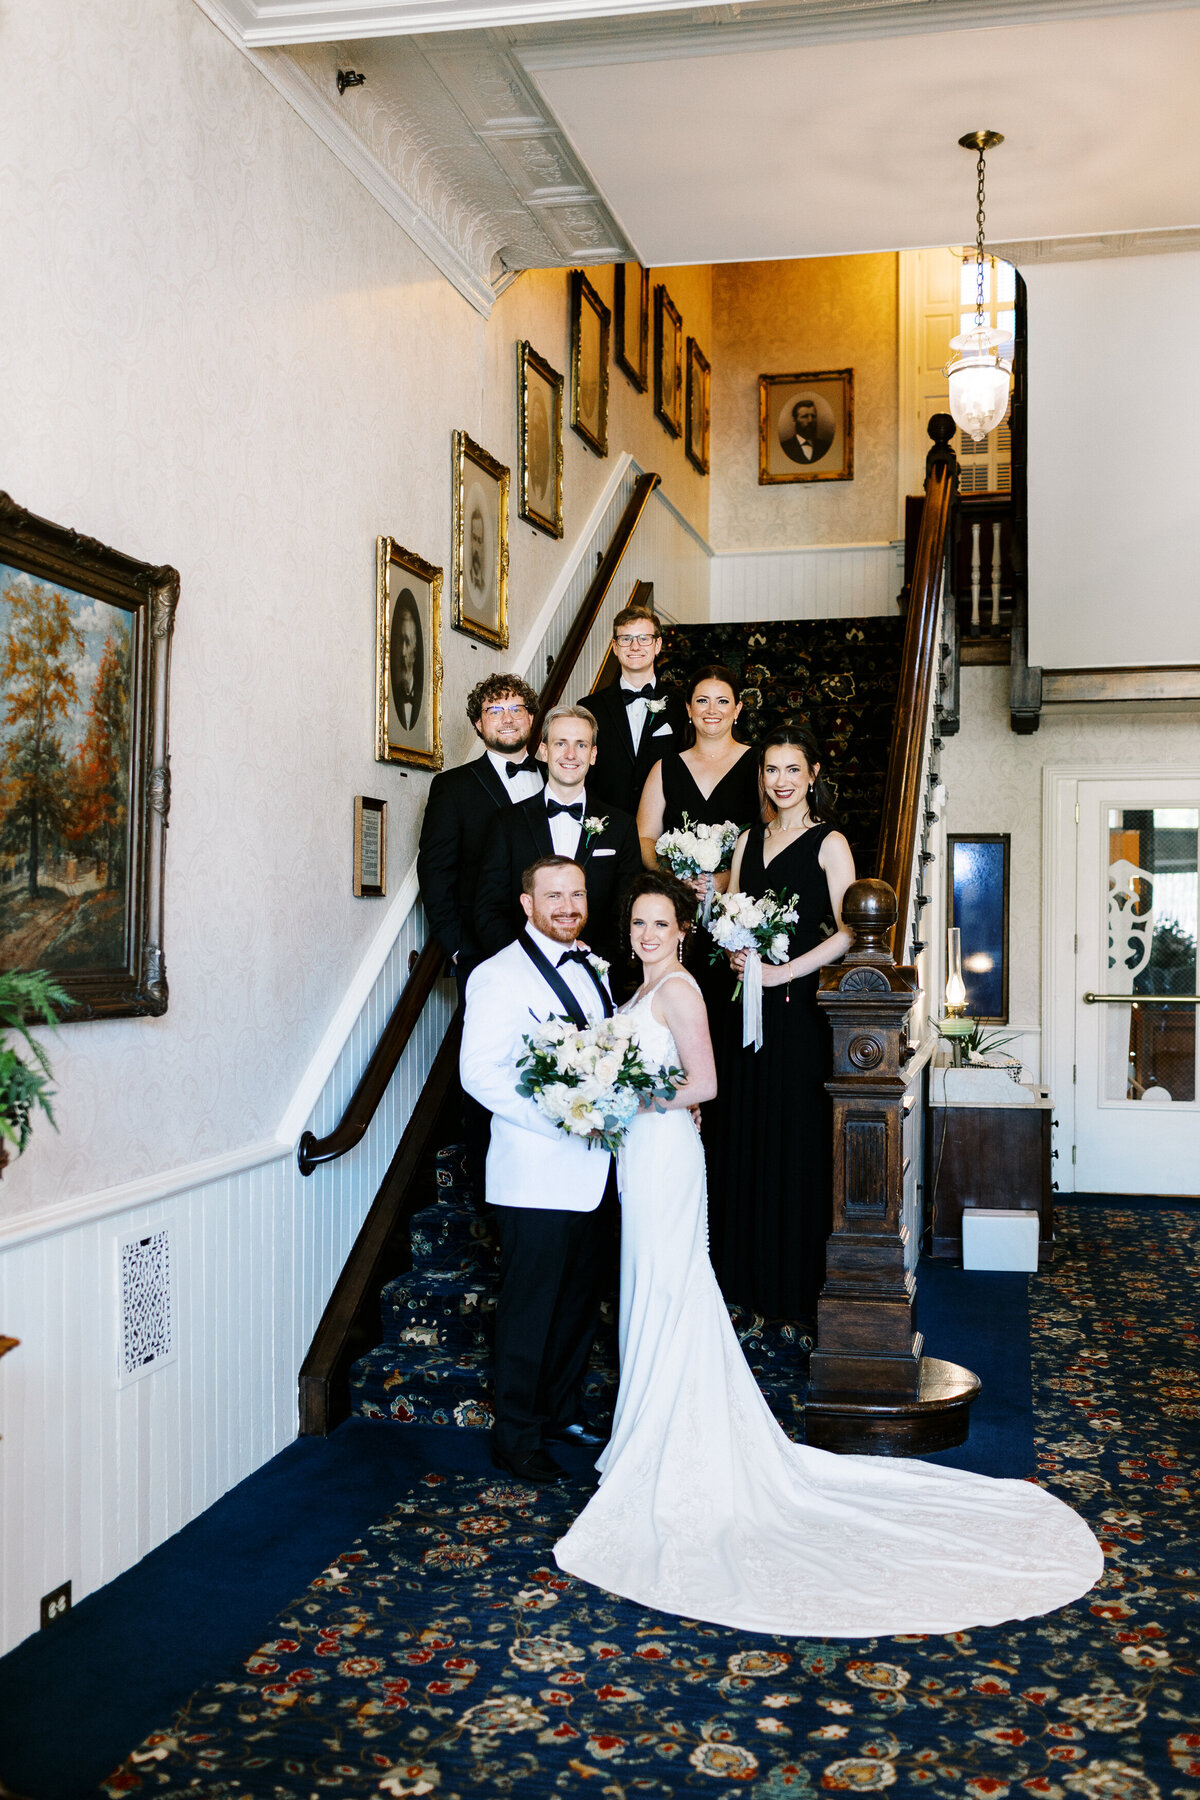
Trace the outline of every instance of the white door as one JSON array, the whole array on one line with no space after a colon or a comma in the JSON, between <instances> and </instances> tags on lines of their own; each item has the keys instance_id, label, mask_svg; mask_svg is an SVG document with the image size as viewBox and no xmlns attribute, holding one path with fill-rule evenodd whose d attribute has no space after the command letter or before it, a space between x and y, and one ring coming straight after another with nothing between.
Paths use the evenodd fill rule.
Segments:
<instances>
[{"instance_id":1,"label":"white door","mask_svg":"<svg viewBox=\"0 0 1200 1800\"><path fill-rule=\"evenodd\" d=\"M1193 1195L1200 1193L1200 1101L1197 1084L1197 1001L1198 849L1200 845L1200 779L1148 778L1081 780L1078 784L1075 992L1075 1189L1082 1192Z\"/></svg>"}]
</instances>

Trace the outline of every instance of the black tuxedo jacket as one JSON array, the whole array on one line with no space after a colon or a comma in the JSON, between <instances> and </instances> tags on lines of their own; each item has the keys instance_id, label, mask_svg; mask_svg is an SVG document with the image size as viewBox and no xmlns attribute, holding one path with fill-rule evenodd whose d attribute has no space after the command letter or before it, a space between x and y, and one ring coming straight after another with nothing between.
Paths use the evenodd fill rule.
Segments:
<instances>
[{"instance_id":1,"label":"black tuxedo jacket","mask_svg":"<svg viewBox=\"0 0 1200 1800\"><path fill-rule=\"evenodd\" d=\"M520 900L523 871L538 859L555 854L543 795L537 796L492 817L483 851L475 900L475 935L485 956L493 956L514 940L526 921ZM617 949L619 899L642 865L635 821L628 813L598 803L589 774L585 816L603 815L608 820L604 831L579 844L578 858L587 882L589 918L581 937L590 947L611 960Z\"/></svg>"},{"instance_id":2,"label":"black tuxedo jacket","mask_svg":"<svg viewBox=\"0 0 1200 1800\"><path fill-rule=\"evenodd\" d=\"M818 426L811 443L813 452L808 458L803 455L798 434L794 433L786 439L781 439L781 449L790 459L804 466L808 466L822 458L833 442L834 433Z\"/></svg>"},{"instance_id":3,"label":"black tuxedo jacket","mask_svg":"<svg viewBox=\"0 0 1200 1800\"><path fill-rule=\"evenodd\" d=\"M686 743L687 715L683 698L674 690L659 685L656 697L667 697L666 710L646 717L636 755L629 726L628 709L620 697L619 680L585 697L582 702L597 720L597 759L587 779L589 805L594 798L636 816L641 794L651 768L666 754L682 750Z\"/></svg>"},{"instance_id":4,"label":"black tuxedo jacket","mask_svg":"<svg viewBox=\"0 0 1200 1800\"><path fill-rule=\"evenodd\" d=\"M436 775L431 783L420 835L417 866L419 889L429 926L449 958L458 957L457 972L462 983L470 969L486 954L476 937L474 922L476 891L483 845L494 817L515 811L500 777L486 753L474 761Z\"/></svg>"}]
</instances>

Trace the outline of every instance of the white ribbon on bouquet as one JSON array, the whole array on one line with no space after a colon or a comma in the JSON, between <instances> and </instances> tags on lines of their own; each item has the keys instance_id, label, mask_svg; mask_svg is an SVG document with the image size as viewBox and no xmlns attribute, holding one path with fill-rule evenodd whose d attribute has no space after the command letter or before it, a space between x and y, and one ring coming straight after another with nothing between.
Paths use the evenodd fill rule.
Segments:
<instances>
[{"instance_id":1,"label":"white ribbon on bouquet","mask_svg":"<svg viewBox=\"0 0 1200 1800\"><path fill-rule=\"evenodd\" d=\"M756 1052L761 1050L763 1042L762 961L758 951L751 949L746 951L742 977L743 1048L753 1045Z\"/></svg>"}]
</instances>

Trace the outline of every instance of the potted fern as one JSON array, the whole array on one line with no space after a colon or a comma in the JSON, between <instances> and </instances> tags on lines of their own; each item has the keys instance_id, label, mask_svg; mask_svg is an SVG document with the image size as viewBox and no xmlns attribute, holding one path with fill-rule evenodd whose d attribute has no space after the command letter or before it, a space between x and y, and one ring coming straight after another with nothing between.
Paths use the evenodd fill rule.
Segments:
<instances>
[{"instance_id":1,"label":"potted fern","mask_svg":"<svg viewBox=\"0 0 1200 1800\"><path fill-rule=\"evenodd\" d=\"M27 1146L32 1130L32 1113L39 1106L54 1125L51 1103L51 1066L45 1049L32 1035L30 1025L40 1023L56 1027L60 1011L70 1003L68 995L45 971L9 971L0 973L0 1172L10 1159L10 1145L19 1156ZM16 1048L8 1038L16 1038Z\"/></svg>"}]
</instances>

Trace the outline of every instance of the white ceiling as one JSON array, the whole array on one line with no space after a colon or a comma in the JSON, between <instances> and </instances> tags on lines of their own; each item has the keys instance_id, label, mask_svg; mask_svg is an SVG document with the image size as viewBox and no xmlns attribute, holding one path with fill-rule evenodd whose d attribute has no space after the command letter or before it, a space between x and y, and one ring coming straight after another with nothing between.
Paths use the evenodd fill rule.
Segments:
<instances>
[{"instance_id":1,"label":"white ceiling","mask_svg":"<svg viewBox=\"0 0 1200 1800\"><path fill-rule=\"evenodd\" d=\"M826 41L753 44L752 38L717 54L711 41L628 41L624 54L615 20L605 42L513 44L600 193L645 264L654 266L872 251L974 240L974 167L956 139L975 127L1000 130L1007 140L988 160L988 237L1008 241L1193 227L1200 223L1200 135L1195 128L1200 81L1200 10L1181 9Z\"/></svg>"}]
</instances>

